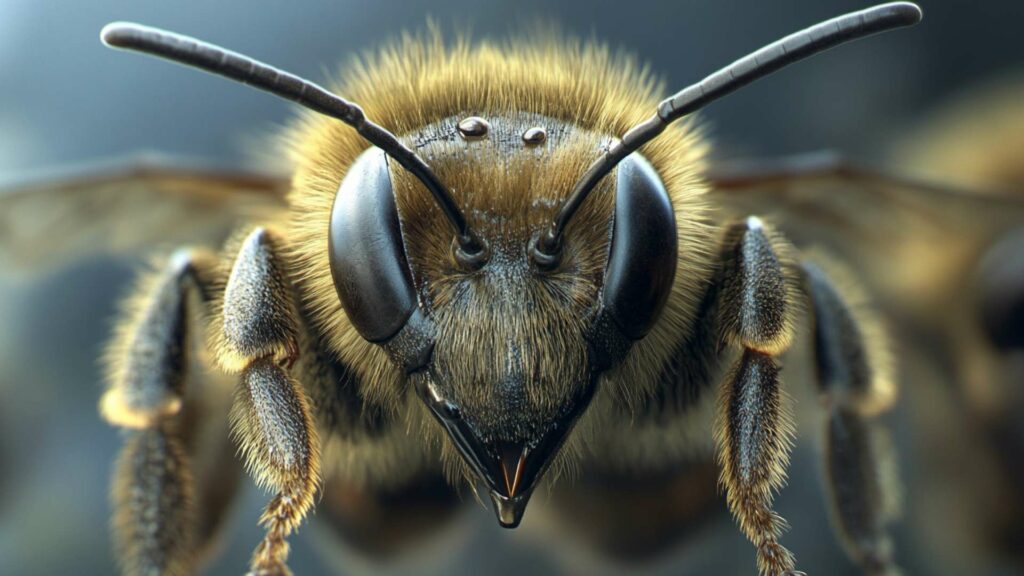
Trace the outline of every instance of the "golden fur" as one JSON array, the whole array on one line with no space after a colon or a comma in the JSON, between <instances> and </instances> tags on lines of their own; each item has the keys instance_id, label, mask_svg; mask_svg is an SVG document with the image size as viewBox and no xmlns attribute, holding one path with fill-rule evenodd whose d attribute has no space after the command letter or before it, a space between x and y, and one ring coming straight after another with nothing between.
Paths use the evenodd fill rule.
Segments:
<instances>
[{"instance_id":1,"label":"golden fur","mask_svg":"<svg viewBox=\"0 0 1024 576\"><path fill-rule=\"evenodd\" d=\"M525 246L528 232L553 213L522 210L535 200L561 200L598 153L596 142L618 136L656 111L658 86L645 69L599 45L540 41L500 45L459 40L447 47L437 30L421 37L407 36L394 45L355 62L335 91L360 104L370 119L401 136L448 118L475 115L490 117L532 112L579 128L578 138L559 149L559 158L531 165L531 170L505 170L496 157L490 162L478 158L472 167L431 164L442 180L449 184L473 225L486 229L475 210L484 206L508 220L502 236ZM348 166L369 146L353 129L333 119L306 113L286 136L295 169L291 194L290 258L299 293L328 349L361 375L366 398L399 413L405 400L400 374L380 348L363 340L349 323L337 297L329 271L326 233L333 199ZM625 362L606 376L590 413L607 403L635 406L654 387L665 359L692 330L696 309L713 269L710 251L718 235L707 219L702 172L706 147L697 130L685 122L640 150L659 172L672 199L679 233L679 261L671 298L656 327L632 351ZM433 273L442 271L452 234L425 191L401 169L396 169L396 196L414 269L418 261ZM604 256L596 257L607 244L606 227L611 208L611 188L607 183L594 193L568 233L567 245L588 247L588 254L575 254L587 269L577 278L590 280L566 289L569 299L578 303L596 298ZM484 373L502 348L485 342L465 349L488 352L478 357L466 356ZM547 365L557 374L574 369L582 362L582 348ZM482 333L497 316L472 325L458 319L463 334ZM593 417L587 413L567 448L572 451ZM431 288L438 305L450 298L443 281ZM440 429L431 422L423 432L440 445ZM526 340L542 328L527 323L518 334ZM441 327L457 318L441 319Z\"/></svg>"}]
</instances>

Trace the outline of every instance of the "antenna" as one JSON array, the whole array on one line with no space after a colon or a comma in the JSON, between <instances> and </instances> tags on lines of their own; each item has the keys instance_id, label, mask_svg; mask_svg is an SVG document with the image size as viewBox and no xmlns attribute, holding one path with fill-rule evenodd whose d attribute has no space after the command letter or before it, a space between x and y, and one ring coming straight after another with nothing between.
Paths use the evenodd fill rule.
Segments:
<instances>
[{"instance_id":1,"label":"antenna","mask_svg":"<svg viewBox=\"0 0 1024 576\"><path fill-rule=\"evenodd\" d=\"M421 158L399 141L395 135L366 118L360 107L314 83L251 58L193 38L133 23L115 22L103 27L100 39L108 46L145 53L228 78L289 100L322 114L338 119L355 128L361 136L393 158L427 187L455 231L458 248L456 255L464 262L479 267L486 258L486 249L480 238L473 232L451 193Z\"/></svg>"},{"instance_id":2,"label":"antenna","mask_svg":"<svg viewBox=\"0 0 1024 576\"><path fill-rule=\"evenodd\" d=\"M831 19L790 35L764 47L732 63L661 102L655 115L631 129L590 166L561 207L549 227L534 243L533 258L540 265L550 268L557 264L560 256L562 236L567 225L580 206L599 181L627 156L662 133L671 123L744 86L785 66L849 41L899 27L916 24L922 17L921 9L915 4L908 2L895 2L877 6Z\"/></svg>"}]
</instances>

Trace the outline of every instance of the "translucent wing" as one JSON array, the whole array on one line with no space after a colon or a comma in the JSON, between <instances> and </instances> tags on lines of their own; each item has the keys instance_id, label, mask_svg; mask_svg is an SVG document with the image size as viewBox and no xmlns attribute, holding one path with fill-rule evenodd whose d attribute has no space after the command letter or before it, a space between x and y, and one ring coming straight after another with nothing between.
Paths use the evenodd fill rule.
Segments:
<instances>
[{"instance_id":1,"label":"translucent wing","mask_svg":"<svg viewBox=\"0 0 1024 576\"><path fill-rule=\"evenodd\" d=\"M266 218L283 209L287 180L270 175L203 168L182 162L136 159L40 179L0 192L0 263L6 271L39 271L79 258L103 254L137 254L154 249L179 245L216 245L236 226L247 219Z\"/></svg>"},{"instance_id":2,"label":"translucent wing","mask_svg":"<svg viewBox=\"0 0 1024 576\"><path fill-rule=\"evenodd\" d=\"M950 304L962 306L971 294L977 266L987 250L1011 231L1024 226L1024 196L1001 192L968 192L937 184L929 184L855 166L831 154L816 154L755 163L747 162L722 165L711 172L714 200L727 214L738 218L751 214L763 215L801 248L820 247L848 262L864 284L876 291L882 305L901 316L907 312L924 315L932 314Z\"/></svg>"}]
</instances>

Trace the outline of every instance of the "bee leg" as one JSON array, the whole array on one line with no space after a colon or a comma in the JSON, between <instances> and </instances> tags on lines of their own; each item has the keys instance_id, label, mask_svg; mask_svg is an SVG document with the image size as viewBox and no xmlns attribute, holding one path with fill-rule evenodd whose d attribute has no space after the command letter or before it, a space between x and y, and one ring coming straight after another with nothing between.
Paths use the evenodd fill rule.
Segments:
<instances>
[{"instance_id":1,"label":"bee leg","mask_svg":"<svg viewBox=\"0 0 1024 576\"><path fill-rule=\"evenodd\" d=\"M898 516L897 487L894 459L887 432L874 417L894 405L896 394L895 387L888 376L883 348L883 334L872 321L870 315L849 304L857 298L845 298L822 270L807 261L802 266L805 284L813 309L816 372L826 413L825 470L824 476L835 530L848 555L870 575L897 574L888 527Z\"/></svg>"},{"instance_id":2,"label":"bee leg","mask_svg":"<svg viewBox=\"0 0 1024 576\"><path fill-rule=\"evenodd\" d=\"M127 428L144 429L152 427L164 418L178 413L183 403L190 341L190 317L204 312L202 306L208 300L212 287L216 282L217 258L210 252L187 249L180 249L173 254L162 270L144 277L134 295L129 301L107 352L107 388L101 400L100 411L104 418L113 424Z\"/></svg>"},{"instance_id":3,"label":"bee leg","mask_svg":"<svg viewBox=\"0 0 1024 576\"><path fill-rule=\"evenodd\" d=\"M125 439L113 478L114 539L120 564L125 574L192 574L197 560L196 546L203 544L197 525L204 515L196 509L197 499L188 447L181 427L191 331L189 321L209 294L209 286L216 281L216 257L211 253L183 249L175 253L161 270L145 278L128 306L108 351L107 388L99 409L108 421L125 429Z\"/></svg>"},{"instance_id":4,"label":"bee leg","mask_svg":"<svg viewBox=\"0 0 1024 576\"><path fill-rule=\"evenodd\" d=\"M134 575L153 574L184 576L195 572L196 557L193 548L196 543L195 519L196 511L194 488L189 462L181 441L166 423L158 423L146 429L128 431L116 465L112 490L114 512L114 534L119 563L124 574Z\"/></svg>"},{"instance_id":5,"label":"bee leg","mask_svg":"<svg viewBox=\"0 0 1024 576\"><path fill-rule=\"evenodd\" d=\"M217 360L229 371L240 371L241 377L231 414L232 430L244 456L248 469L259 484L276 492L260 520L267 533L253 554L250 573L255 575L290 574L286 562L288 551L287 536L296 529L312 506L319 478L319 443L305 392L289 373L299 355L298 324L290 284L275 253L277 237L267 229L259 228L244 238L226 284L220 326Z\"/></svg>"},{"instance_id":6,"label":"bee leg","mask_svg":"<svg viewBox=\"0 0 1024 576\"><path fill-rule=\"evenodd\" d=\"M793 432L792 417L785 405L775 356L787 349L792 339L795 283L785 257L785 244L776 238L759 219L752 217L728 230L725 241L719 288L718 319L722 345L731 344L742 348L742 354L723 385L715 434L720 468L720 482L725 490L728 504L743 531L756 547L759 574L773 576L796 575L795 557L778 541L787 524L772 508L773 494L784 484Z\"/></svg>"}]
</instances>

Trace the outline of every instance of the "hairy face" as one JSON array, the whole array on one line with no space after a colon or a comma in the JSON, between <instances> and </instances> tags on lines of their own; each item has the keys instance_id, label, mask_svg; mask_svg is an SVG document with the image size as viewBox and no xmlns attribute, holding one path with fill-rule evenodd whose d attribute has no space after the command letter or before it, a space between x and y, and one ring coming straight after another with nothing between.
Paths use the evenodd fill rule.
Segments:
<instances>
[{"instance_id":1,"label":"hairy face","mask_svg":"<svg viewBox=\"0 0 1024 576\"><path fill-rule=\"evenodd\" d=\"M399 170L391 170L409 259L419 294L438 329L429 375L433 393L458 409L460 431L452 436L461 453L469 458L476 474L490 475L507 498L531 485L547 466L588 398L593 384L586 334L594 313L608 256L614 198L607 184L593 195L567 232L565 259L555 271L539 271L529 257L530 240L550 222L555 210L587 165L600 154L603 139L546 118L530 115L493 118L487 136L473 141L459 135L456 118L429 127L412 138L418 149L465 207L472 226L488 245L490 258L480 270L467 272L452 257L452 231L417 180ZM528 145L521 135L532 127L545 127L548 136L543 143Z\"/></svg>"}]
</instances>

